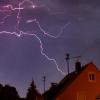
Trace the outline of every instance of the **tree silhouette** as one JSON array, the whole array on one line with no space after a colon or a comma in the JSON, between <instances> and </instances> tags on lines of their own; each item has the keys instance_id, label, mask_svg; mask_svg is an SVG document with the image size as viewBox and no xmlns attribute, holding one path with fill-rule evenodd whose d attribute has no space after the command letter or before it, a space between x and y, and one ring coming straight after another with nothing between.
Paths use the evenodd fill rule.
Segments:
<instances>
[{"instance_id":1,"label":"tree silhouette","mask_svg":"<svg viewBox=\"0 0 100 100\"><path fill-rule=\"evenodd\" d=\"M9 85L8 85L2 86L4 85L0 84L0 100L41 100L41 96L39 92L37 90L33 80L32 81L29 88L28 89L27 95L26 98L20 98L16 89L16 88Z\"/></svg>"},{"instance_id":2,"label":"tree silhouette","mask_svg":"<svg viewBox=\"0 0 100 100\"><path fill-rule=\"evenodd\" d=\"M27 95L26 98L28 100L41 100L39 99L40 97L40 93L38 92L34 83L34 80L32 80L32 81L29 88L28 89Z\"/></svg>"},{"instance_id":3,"label":"tree silhouette","mask_svg":"<svg viewBox=\"0 0 100 100\"><path fill-rule=\"evenodd\" d=\"M6 86L2 88L1 94L0 97L1 95L0 99L5 100L18 100L19 98L18 92L17 91L15 87L11 87L10 85L4 85Z\"/></svg>"},{"instance_id":4,"label":"tree silhouette","mask_svg":"<svg viewBox=\"0 0 100 100\"><path fill-rule=\"evenodd\" d=\"M0 84L0 99L2 99L2 96L3 86L4 85Z\"/></svg>"}]
</instances>

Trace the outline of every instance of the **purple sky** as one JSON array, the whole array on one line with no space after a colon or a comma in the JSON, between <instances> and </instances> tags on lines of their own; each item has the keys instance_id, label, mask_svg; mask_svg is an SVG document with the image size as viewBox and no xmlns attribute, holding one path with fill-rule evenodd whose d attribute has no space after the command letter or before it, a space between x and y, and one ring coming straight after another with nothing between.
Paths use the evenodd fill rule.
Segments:
<instances>
[{"instance_id":1,"label":"purple sky","mask_svg":"<svg viewBox=\"0 0 100 100\"><path fill-rule=\"evenodd\" d=\"M4 22L3 24L0 24L0 31L6 31L13 32L15 31L19 33L20 30L24 32L35 33L41 40L43 44L44 52L51 58L55 58L61 70L67 73L67 68L65 59L65 55L66 53L70 53L71 57L78 56L82 56L81 61L83 65L92 61L96 64L99 69L100 67L100 60L99 62L100 56L100 9L99 4L100 6L100 0L33 0L34 5L35 5L39 6L35 8L28 8L32 5L31 4L26 2L20 7L24 7L24 10L21 10L20 17L21 18L20 23L17 29L19 30L14 29L17 23L17 19L16 17L18 13L18 10L11 11L11 9L9 8L4 8L2 7L8 5L13 5L13 7L18 8L19 1L24 1L22 0L0 0L0 9L2 9L8 12L1 12L0 10L0 22ZM64 76L58 71L54 62L47 60L45 56L41 55L40 44L38 40L35 36L23 35L20 38L15 35L7 34L3 33L5 34L0 34L0 82L3 84L10 84L16 86L16 87L19 92L20 96L25 96L30 83L32 79L33 76L33 80L34 79L38 89L42 92L43 90L43 80L41 76L46 75L47 79L46 84L46 88L48 88L49 87L51 82L59 82ZM43 34L36 23L32 22L27 24L26 21L33 19L37 19L41 25L42 28L51 35L55 36L59 33L61 28L66 24L68 24L68 26L64 28L63 33L59 38L53 38L43 35ZM74 71L74 66L75 60L73 59L70 63L70 71ZM7 16L7 18L4 17ZM4 19L3 18L5 18L5 22Z\"/></svg>"}]
</instances>

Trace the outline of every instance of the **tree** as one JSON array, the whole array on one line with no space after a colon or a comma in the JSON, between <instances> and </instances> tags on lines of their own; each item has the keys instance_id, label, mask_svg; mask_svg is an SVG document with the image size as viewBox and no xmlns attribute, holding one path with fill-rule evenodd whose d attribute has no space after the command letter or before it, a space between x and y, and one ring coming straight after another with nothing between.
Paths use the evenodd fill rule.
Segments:
<instances>
[{"instance_id":1,"label":"tree","mask_svg":"<svg viewBox=\"0 0 100 100\"><path fill-rule=\"evenodd\" d=\"M0 99L2 99L2 96L3 86L4 85L0 84Z\"/></svg>"},{"instance_id":2,"label":"tree","mask_svg":"<svg viewBox=\"0 0 100 100\"><path fill-rule=\"evenodd\" d=\"M5 100L18 100L19 98L19 96L17 91L15 87L11 87L10 85L5 85L5 87L3 87L2 94L2 98Z\"/></svg>"},{"instance_id":3,"label":"tree","mask_svg":"<svg viewBox=\"0 0 100 100\"><path fill-rule=\"evenodd\" d=\"M26 98L28 100L38 100L38 98L40 95L36 88L35 83L34 85L34 80L32 80L32 81L29 88L28 89L27 95Z\"/></svg>"}]
</instances>

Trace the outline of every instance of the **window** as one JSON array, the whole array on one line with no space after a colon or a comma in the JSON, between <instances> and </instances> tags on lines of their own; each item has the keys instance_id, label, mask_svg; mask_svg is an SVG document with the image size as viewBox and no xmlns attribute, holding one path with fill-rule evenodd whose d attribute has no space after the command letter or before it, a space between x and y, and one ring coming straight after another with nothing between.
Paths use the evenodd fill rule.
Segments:
<instances>
[{"instance_id":1,"label":"window","mask_svg":"<svg viewBox=\"0 0 100 100\"><path fill-rule=\"evenodd\" d=\"M77 93L77 100L86 100L86 96L85 92L81 91Z\"/></svg>"},{"instance_id":2,"label":"window","mask_svg":"<svg viewBox=\"0 0 100 100\"><path fill-rule=\"evenodd\" d=\"M96 76L94 72L89 72L89 81L95 81L96 80Z\"/></svg>"},{"instance_id":3,"label":"window","mask_svg":"<svg viewBox=\"0 0 100 100\"><path fill-rule=\"evenodd\" d=\"M95 74L90 74L89 78L91 79L89 80L95 80L94 75Z\"/></svg>"}]
</instances>

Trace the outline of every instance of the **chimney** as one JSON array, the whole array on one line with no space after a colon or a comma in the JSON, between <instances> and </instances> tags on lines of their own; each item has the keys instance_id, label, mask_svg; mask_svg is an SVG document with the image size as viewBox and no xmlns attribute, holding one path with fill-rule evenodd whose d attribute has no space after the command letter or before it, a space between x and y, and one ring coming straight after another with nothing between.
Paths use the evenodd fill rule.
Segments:
<instances>
[{"instance_id":1,"label":"chimney","mask_svg":"<svg viewBox=\"0 0 100 100\"><path fill-rule=\"evenodd\" d=\"M57 83L51 83L51 88L55 88L57 85Z\"/></svg>"},{"instance_id":2,"label":"chimney","mask_svg":"<svg viewBox=\"0 0 100 100\"><path fill-rule=\"evenodd\" d=\"M81 68L81 62L77 61L75 64L75 72L78 73L80 72Z\"/></svg>"}]
</instances>

